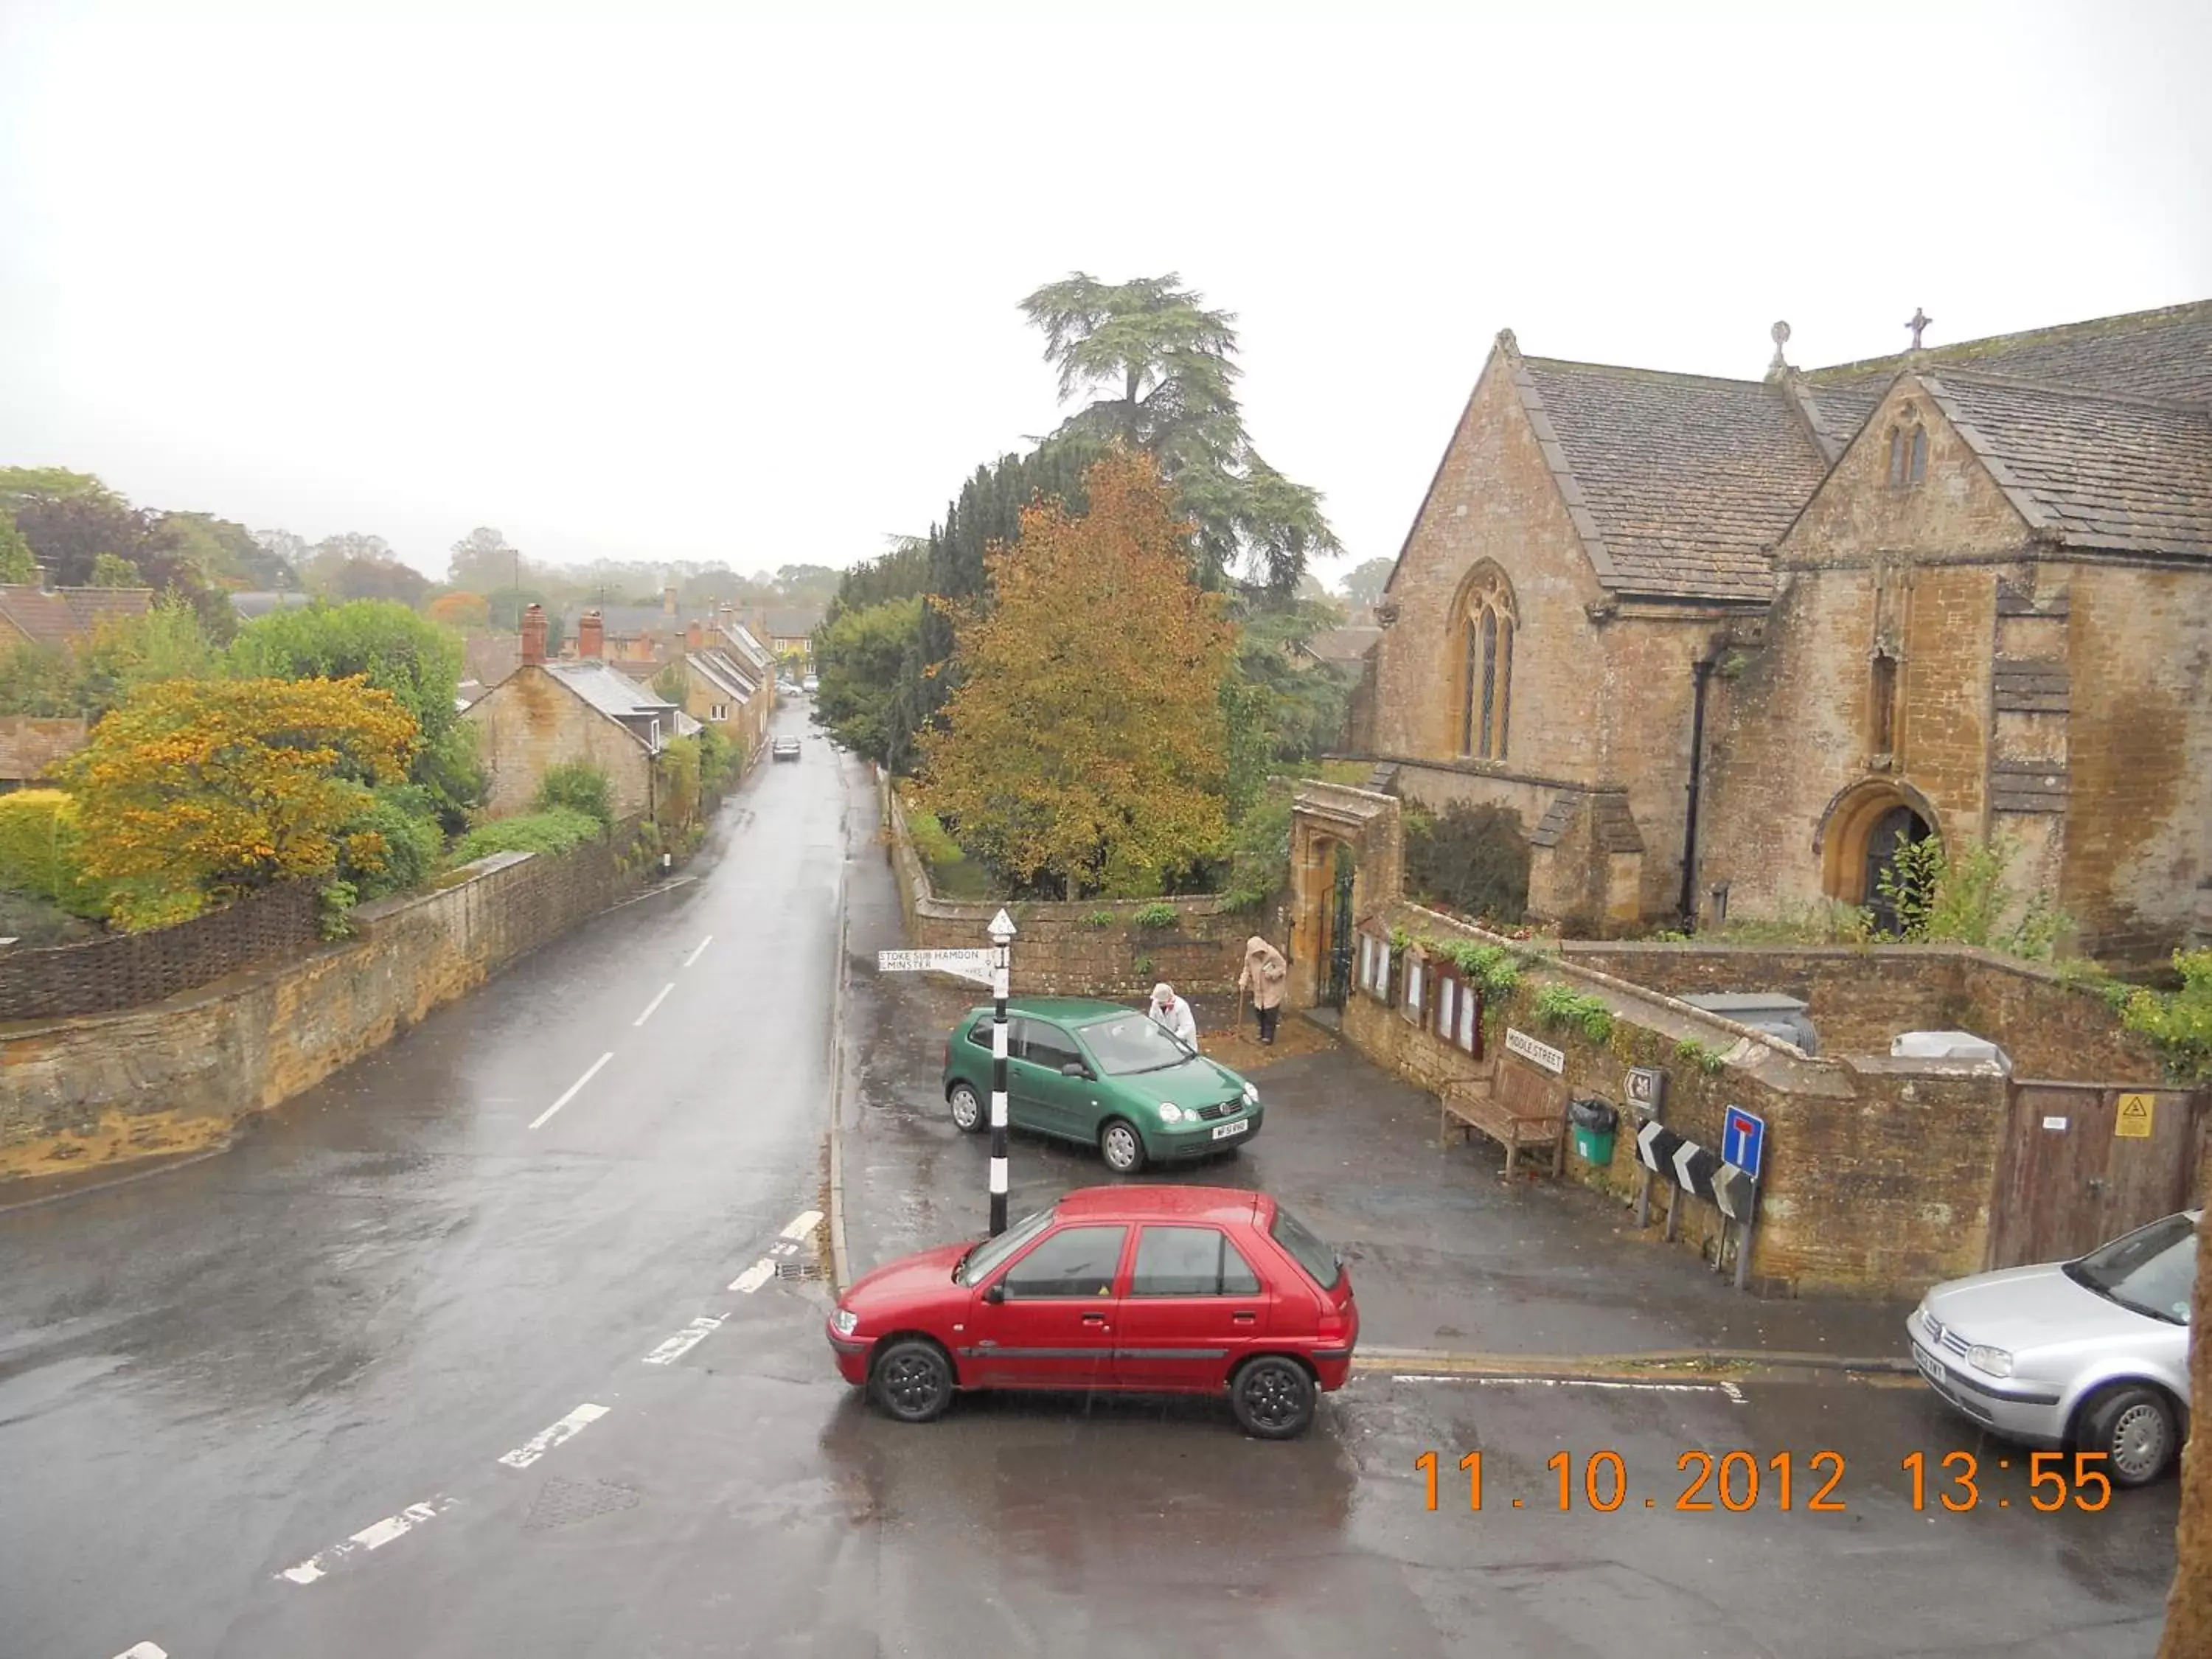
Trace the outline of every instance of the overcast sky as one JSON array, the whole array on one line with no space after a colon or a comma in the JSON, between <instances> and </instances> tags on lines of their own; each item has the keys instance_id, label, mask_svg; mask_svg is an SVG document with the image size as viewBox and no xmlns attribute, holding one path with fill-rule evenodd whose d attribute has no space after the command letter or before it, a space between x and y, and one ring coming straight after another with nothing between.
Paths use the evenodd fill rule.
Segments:
<instances>
[{"instance_id":1,"label":"overcast sky","mask_svg":"<svg viewBox=\"0 0 2212 1659\"><path fill-rule=\"evenodd\" d=\"M1273 464L1320 490L1352 559L1395 554L1495 331L1510 325L1527 352L1757 378L1782 318L1801 365L1896 351L1916 306L1934 317L1930 343L2212 296L2212 6L2193 3L1628 6L860 6L106 3L0 0L0 462L93 471L137 501L321 535L371 532L433 574L462 532L489 523L536 556L846 564L929 524L973 466L1054 424L1054 380L1016 305L1030 289L1078 268L1112 281L1172 270L1241 319L1249 428Z\"/></svg>"}]
</instances>

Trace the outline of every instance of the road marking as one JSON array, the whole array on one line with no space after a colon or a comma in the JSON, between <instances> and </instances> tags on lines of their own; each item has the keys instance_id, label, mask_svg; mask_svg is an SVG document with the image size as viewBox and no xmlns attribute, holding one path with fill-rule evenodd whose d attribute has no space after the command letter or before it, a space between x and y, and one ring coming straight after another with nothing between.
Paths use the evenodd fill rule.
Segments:
<instances>
[{"instance_id":1,"label":"road marking","mask_svg":"<svg viewBox=\"0 0 2212 1659\"><path fill-rule=\"evenodd\" d=\"M141 1641L118 1656L116 1659L169 1659L167 1651L151 1641Z\"/></svg>"},{"instance_id":2,"label":"road marking","mask_svg":"<svg viewBox=\"0 0 2212 1659\"><path fill-rule=\"evenodd\" d=\"M661 1365L672 1364L718 1328L722 1322L720 1316L701 1316L693 1320L684 1329L664 1341L646 1357L643 1363Z\"/></svg>"},{"instance_id":3,"label":"road marking","mask_svg":"<svg viewBox=\"0 0 2212 1659\"><path fill-rule=\"evenodd\" d=\"M427 1502L411 1505L354 1534L349 1538L283 1571L277 1576L302 1585L316 1582L352 1554L377 1550L431 1520L453 1505L454 1500L441 1496Z\"/></svg>"},{"instance_id":4,"label":"road marking","mask_svg":"<svg viewBox=\"0 0 2212 1659\"><path fill-rule=\"evenodd\" d=\"M655 996L634 1023L634 1028L641 1027L647 1022L665 998L675 988L675 983L672 981Z\"/></svg>"},{"instance_id":5,"label":"road marking","mask_svg":"<svg viewBox=\"0 0 2212 1659\"><path fill-rule=\"evenodd\" d=\"M523 1444L496 1460L501 1464L520 1469L530 1466L548 1452L606 1414L609 1407L586 1402Z\"/></svg>"},{"instance_id":6,"label":"road marking","mask_svg":"<svg viewBox=\"0 0 2212 1659\"><path fill-rule=\"evenodd\" d=\"M1399 1382L1463 1383L1482 1386L1505 1385L1559 1387L1677 1393L1686 1392L1722 1394L1739 1403L1744 1403L1740 1389L1732 1382L1660 1382L1645 1381L1407 1373L1395 1375L1393 1380Z\"/></svg>"},{"instance_id":7,"label":"road marking","mask_svg":"<svg viewBox=\"0 0 2212 1659\"><path fill-rule=\"evenodd\" d=\"M810 1210L801 1213L781 1231L781 1237L786 1240L803 1241L818 1226L823 1218L822 1212Z\"/></svg>"},{"instance_id":8,"label":"road marking","mask_svg":"<svg viewBox=\"0 0 2212 1659\"><path fill-rule=\"evenodd\" d=\"M542 1126L575 1097L613 1056L611 1050L605 1054L587 1069L580 1078L550 1107L528 1126L533 1131Z\"/></svg>"},{"instance_id":9,"label":"road marking","mask_svg":"<svg viewBox=\"0 0 2212 1659\"><path fill-rule=\"evenodd\" d=\"M749 1294L755 1292L775 1274L776 1265L772 1259L763 1258L750 1267L728 1286L731 1291Z\"/></svg>"},{"instance_id":10,"label":"road marking","mask_svg":"<svg viewBox=\"0 0 2212 1659\"><path fill-rule=\"evenodd\" d=\"M681 965L686 969L695 964L711 943L714 936L709 933L700 943Z\"/></svg>"}]
</instances>

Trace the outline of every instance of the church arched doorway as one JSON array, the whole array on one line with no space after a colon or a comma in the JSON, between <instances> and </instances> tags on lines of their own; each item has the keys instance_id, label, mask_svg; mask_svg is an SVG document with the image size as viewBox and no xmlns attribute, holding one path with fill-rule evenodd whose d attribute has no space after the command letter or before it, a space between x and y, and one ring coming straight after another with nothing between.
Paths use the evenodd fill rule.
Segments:
<instances>
[{"instance_id":1,"label":"church arched doorway","mask_svg":"<svg viewBox=\"0 0 2212 1659\"><path fill-rule=\"evenodd\" d=\"M1898 935L1917 896L1910 886L1911 866L1899 865L1900 854L1937 836L1932 809L1918 793L1887 780L1846 791L1831 807L1820 839L1826 896L1842 903L1864 907L1871 915L1878 933Z\"/></svg>"}]
</instances>

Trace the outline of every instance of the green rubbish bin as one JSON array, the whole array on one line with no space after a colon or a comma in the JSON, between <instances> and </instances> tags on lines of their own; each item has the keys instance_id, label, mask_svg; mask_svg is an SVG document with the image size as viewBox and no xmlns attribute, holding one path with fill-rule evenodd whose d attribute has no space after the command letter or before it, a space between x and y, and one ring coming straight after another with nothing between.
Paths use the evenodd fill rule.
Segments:
<instances>
[{"instance_id":1,"label":"green rubbish bin","mask_svg":"<svg viewBox=\"0 0 2212 1659\"><path fill-rule=\"evenodd\" d=\"M1618 1125L1618 1113L1611 1104L1599 1098L1572 1101L1568 1110L1576 1153L1583 1161L1599 1168L1609 1165L1613 1158Z\"/></svg>"}]
</instances>

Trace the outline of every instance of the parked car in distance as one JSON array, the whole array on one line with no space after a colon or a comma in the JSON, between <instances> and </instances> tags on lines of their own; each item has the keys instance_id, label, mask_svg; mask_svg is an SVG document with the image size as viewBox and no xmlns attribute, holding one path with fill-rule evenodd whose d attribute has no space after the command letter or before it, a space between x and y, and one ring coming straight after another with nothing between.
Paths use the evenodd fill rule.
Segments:
<instances>
[{"instance_id":1,"label":"parked car in distance","mask_svg":"<svg viewBox=\"0 0 2212 1659\"><path fill-rule=\"evenodd\" d=\"M1039 997L1008 1000L1007 1117L1012 1126L1097 1148L1115 1174L1134 1175L1150 1164L1234 1152L1258 1134L1265 1115L1257 1086L1184 1044L1143 1012L1092 999ZM956 1126L971 1133L987 1127L993 1065L992 1008L973 1008L945 1038L942 1085Z\"/></svg>"},{"instance_id":2,"label":"parked car in distance","mask_svg":"<svg viewBox=\"0 0 2212 1659\"><path fill-rule=\"evenodd\" d=\"M806 695L812 696L818 689L818 678L815 676L810 673L802 680L802 689Z\"/></svg>"},{"instance_id":3,"label":"parked car in distance","mask_svg":"<svg viewBox=\"0 0 2212 1659\"><path fill-rule=\"evenodd\" d=\"M2104 1472L2117 1486L2139 1486L2154 1480L2170 1466L2187 1437L2190 1316L2197 1271L2196 1211L2165 1217L2072 1261L1984 1273L1936 1285L1906 1321L1914 1359L1923 1377L1948 1404L1993 1432L2030 1445L2073 1448L2090 1457L2081 1468Z\"/></svg>"},{"instance_id":4,"label":"parked car in distance","mask_svg":"<svg viewBox=\"0 0 2212 1659\"><path fill-rule=\"evenodd\" d=\"M800 740L795 736L781 736L773 739L771 749L772 762L798 761L800 757Z\"/></svg>"},{"instance_id":5,"label":"parked car in distance","mask_svg":"<svg viewBox=\"0 0 2212 1659\"><path fill-rule=\"evenodd\" d=\"M830 1317L826 1331L841 1375L899 1421L925 1423L942 1415L957 1391L989 1389L1226 1395L1240 1425L1256 1438L1291 1439L1310 1426L1318 1396L1346 1381L1360 1323L1349 1274L1337 1254L1264 1193L1200 1186L1123 1186L1078 1189L985 1242L942 1246L879 1267L852 1285Z\"/></svg>"}]
</instances>

